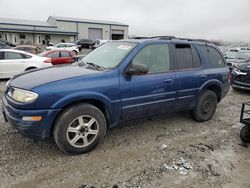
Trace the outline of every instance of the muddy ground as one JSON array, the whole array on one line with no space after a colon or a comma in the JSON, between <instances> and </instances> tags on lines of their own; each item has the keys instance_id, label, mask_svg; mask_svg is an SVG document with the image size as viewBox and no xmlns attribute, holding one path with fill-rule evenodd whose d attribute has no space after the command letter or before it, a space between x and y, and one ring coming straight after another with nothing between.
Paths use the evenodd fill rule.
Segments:
<instances>
[{"instance_id":1,"label":"muddy ground","mask_svg":"<svg viewBox=\"0 0 250 188\"><path fill-rule=\"evenodd\" d=\"M250 147L245 147L241 145L241 141L239 135L242 126L239 122L240 111L242 102L250 101L250 93L234 91L230 90L229 94L218 106L215 116L211 121L203 123L198 123L192 120L189 113L180 113L128 122L119 127L113 129L108 132L104 143L88 154L77 156L69 156L62 153L56 146L52 140L44 141L36 141L22 137L19 133L12 129L8 123L4 123L2 113L0 116L0 181L1 187L69 187L73 188L94 187L143 187L226 187L239 188L250 187ZM5 81L0 81L0 96L2 97L4 89Z\"/></svg>"}]
</instances>

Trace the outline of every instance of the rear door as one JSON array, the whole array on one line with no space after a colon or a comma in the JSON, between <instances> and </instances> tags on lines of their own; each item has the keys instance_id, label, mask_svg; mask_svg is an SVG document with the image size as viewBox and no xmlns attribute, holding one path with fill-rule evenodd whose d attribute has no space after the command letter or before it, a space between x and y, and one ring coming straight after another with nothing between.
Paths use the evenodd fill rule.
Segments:
<instances>
[{"instance_id":1,"label":"rear door","mask_svg":"<svg viewBox=\"0 0 250 188\"><path fill-rule=\"evenodd\" d=\"M60 59L61 59L60 63L63 64L68 64L73 62L73 59L71 54L69 53L71 52L65 51L61 51L60 54Z\"/></svg>"},{"instance_id":2,"label":"rear door","mask_svg":"<svg viewBox=\"0 0 250 188\"><path fill-rule=\"evenodd\" d=\"M203 64L195 46L191 44L181 43L177 43L179 44L174 44L172 45L174 53L175 65L174 67L176 76L177 91L177 95L178 97L176 102L176 106L177 110L187 109L191 109L194 108L201 86L208 80L208 72L206 68L204 68L205 65Z\"/></svg>"},{"instance_id":3,"label":"rear door","mask_svg":"<svg viewBox=\"0 0 250 188\"><path fill-rule=\"evenodd\" d=\"M3 59L0 59L1 69L1 70L3 77L10 77L15 75L24 71L26 67L26 58L23 54L15 52L9 52L5 51L3 54Z\"/></svg>"},{"instance_id":4,"label":"rear door","mask_svg":"<svg viewBox=\"0 0 250 188\"><path fill-rule=\"evenodd\" d=\"M171 72L171 66L172 59L170 51L171 51L169 44L160 43L162 44L150 44L141 49L135 56L131 61L129 66L132 64L142 64L148 67L148 73L143 75L137 75L127 76L123 74L120 75L121 98L122 100L122 119L125 120L131 119L163 113L172 109L174 105L176 96L175 93L176 91L175 76L173 72Z\"/></svg>"}]
</instances>

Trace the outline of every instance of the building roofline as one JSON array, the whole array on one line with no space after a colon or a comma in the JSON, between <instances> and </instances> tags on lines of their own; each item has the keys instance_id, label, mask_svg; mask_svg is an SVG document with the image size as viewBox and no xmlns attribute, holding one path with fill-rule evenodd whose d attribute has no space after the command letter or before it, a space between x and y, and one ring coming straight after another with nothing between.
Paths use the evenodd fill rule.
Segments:
<instances>
[{"instance_id":1,"label":"building roofline","mask_svg":"<svg viewBox=\"0 0 250 188\"><path fill-rule=\"evenodd\" d=\"M49 26L50 25L46 26L38 25L32 24L34 25L30 24L24 24L10 23L4 23L0 22L0 24L5 25L12 25L25 26L39 27L52 28L57 28L57 26L51 26L53 25Z\"/></svg>"},{"instance_id":2,"label":"building roofline","mask_svg":"<svg viewBox=\"0 0 250 188\"><path fill-rule=\"evenodd\" d=\"M9 31L25 32L28 32L36 34L41 34L45 33L54 34L58 34L73 35L77 35L80 33L76 32L72 32L56 31L38 30L24 29L8 28L1 28L0 26L0 30Z\"/></svg>"},{"instance_id":3,"label":"building roofline","mask_svg":"<svg viewBox=\"0 0 250 188\"><path fill-rule=\"evenodd\" d=\"M49 16L47 20L48 21L50 17L54 18L57 21L71 22L78 23L86 23L93 24L106 25L121 26L125 27L129 27L129 25L117 22L118 23L108 21L98 20L87 20L87 19L85 20L77 18L73 18L61 17L53 16Z\"/></svg>"}]
</instances>

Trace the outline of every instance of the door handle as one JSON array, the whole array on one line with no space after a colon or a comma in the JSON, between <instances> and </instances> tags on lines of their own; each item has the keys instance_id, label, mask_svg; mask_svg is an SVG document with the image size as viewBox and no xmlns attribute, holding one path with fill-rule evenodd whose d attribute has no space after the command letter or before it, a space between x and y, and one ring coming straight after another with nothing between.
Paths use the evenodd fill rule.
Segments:
<instances>
[{"instance_id":1,"label":"door handle","mask_svg":"<svg viewBox=\"0 0 250 188\"><path fill-rule=\"evenodd\" d=\"M207 78L207 75L201 75L200 78Z\"/></svg>"},{"instance_id":2,"label":"door handle","mask_svg":"<svg viewBox=\"0 0 250 188\"><path fill-rule=\"evenodd\" d=\"M172 79L167 79L163 81L166 83L171 83L172 81Z\"/></svg>"}]
</instances>

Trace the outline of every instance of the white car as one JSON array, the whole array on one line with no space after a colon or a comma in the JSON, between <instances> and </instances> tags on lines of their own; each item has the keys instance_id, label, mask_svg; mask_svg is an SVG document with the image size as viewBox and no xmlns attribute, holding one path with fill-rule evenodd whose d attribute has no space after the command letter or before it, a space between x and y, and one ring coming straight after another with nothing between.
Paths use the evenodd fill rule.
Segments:
<instances>
[{"instance_id":1,"label":"white car","mask_svg":"<svg viewBox=\"0 0 250 188\"><path fill-rule=\"evenodd\" d=\"M80 53L79 52L79 50L78 45L77 45L73 43L60 43L54 46L50 46L46 47L47 50L58 49L68 50L74 52L76 54Z\"/></svg>"},{"instance_id":2,"label":"white car","mask_svg":"<svg viewBox=\"0 0 250 188\"><path fill-rule=\"evenodd\" d=\"M29 70L39 68L48 67L52 66L50 58L42 57L26 52L18 50L8 49L0 49L0 79L5 78L10 78L15 75Z\"/></svg>"}]
</instances>

